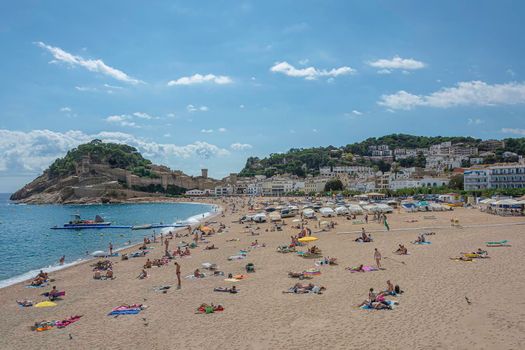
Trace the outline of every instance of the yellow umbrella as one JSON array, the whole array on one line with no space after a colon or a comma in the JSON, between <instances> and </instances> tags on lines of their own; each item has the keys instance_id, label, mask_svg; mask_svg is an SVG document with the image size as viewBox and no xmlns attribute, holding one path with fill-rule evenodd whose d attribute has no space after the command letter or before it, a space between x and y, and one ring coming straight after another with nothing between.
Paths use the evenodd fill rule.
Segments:
<instances>
[{"instance_id":1,"label":"yellow umbrella","mask_svg":"<svg viewBox=\"0 0 525 350\"><path fill-rule=\"evenodd\" d=\"M52 307L57 305L56 303L49 301L45 301L38 303L33 306L37 307Z\"/></svg>"},{"instance_id":2,"label":"yellow umbrella","mask_svg":"<svg viewBox=\"0 0 525 350\"><path fill-rule=\"evenodd\" d=\"M303 237L298 239L299 242L307 243L308 242L312 242L318 240L318 238L316 237L310 236L306 236L308 237Z\"/></svg>"}]
</instances>

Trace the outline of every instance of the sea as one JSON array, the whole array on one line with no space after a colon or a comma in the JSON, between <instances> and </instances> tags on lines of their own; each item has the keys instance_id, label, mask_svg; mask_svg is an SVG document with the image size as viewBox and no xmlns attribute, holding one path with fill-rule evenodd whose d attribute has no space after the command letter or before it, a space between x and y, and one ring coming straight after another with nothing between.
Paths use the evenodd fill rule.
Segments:
<instances>
[{"instance_id":1,"label":"sea","mask_svg":"<svg viewBox=\"0 0 525 350\"><path fill-rule=\"evenodd\" d=\"M123 204L67 205L35 205L15 204L9 200L10 194L0 194L0 275L0 288L32 278L42 269L47 272L55 271L92 258L90 254L97 250L107 251L110 241L115 251L131 245L142 242L145 235L151 237L154 230L108 229L60 230L49 229L55 226L61 226L70 220L72 214L80 214L82 218L92 220L98 215L115 225L139 225L157 223L170 224L181 223L195 223L213 213L217 208L212 205L189 203L157 203ZM57 261L65 254L65 264L61 266ZM161 229L155 229L157 236Z\"/></svg>"}]
</instances>

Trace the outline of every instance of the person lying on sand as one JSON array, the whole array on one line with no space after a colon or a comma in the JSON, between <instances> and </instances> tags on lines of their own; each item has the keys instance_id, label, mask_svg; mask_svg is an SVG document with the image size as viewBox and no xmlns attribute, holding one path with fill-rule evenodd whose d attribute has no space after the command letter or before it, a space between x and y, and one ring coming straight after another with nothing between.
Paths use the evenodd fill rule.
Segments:
<instances>
[{"instance_id":1,"label":"person lying on sand","mask_svg":"<svg viewBox=\"0 0 525 350\"><path fill-rule=\"evenodd\" d=\"M313 284L310 283L308 284L297 283L287 291L282 292L284 293L288 293L301 294L309 293L322 294L321 292L326 289L325 287L321 286L317 286Z\"/></svg>"},{"instance_id":2,"label":"person lying on sand","mask_svg":"<svg viewBox=\"0 0 525 350\"><path fill-rule=\"evenodd\" d=\"M18 305L25 307L29 307L33 305L33 301L26 299L22 299L24 300L18 300L16 301Z\"/></svg>"},{"instance_id":3,"label":"person lying on sand","mask_svg":"<svg viewBox=\"0 0 525 350\"><path fill-rule=\"evenodd\" d=\"M312 247L308 249L308 252L312 254L321 254L321 250L315 245L313 246Z\"/></svg>"},{"instance_id":4,"label":"person lying on sand","mask_svg":"<svg viewBox=\"0 0 525 350\"><path fill-rule=\"evenodd\" d=\"M222 287L218 287L214 288L214 291L217 292L228 292L232 294L234 294L238 293L238 291L235 286L232 286L232 288Z\"/></svg>"},{"instance_id":5,"label":"person lying on sand","mask_svg":"<svg viewBox=\"0 0 525 350\"><path fill-rule=\"evenodd\" d=\"M360 304L358 306L360 307L366 305L367 305L371 308L376 309L391 309L391 307L389 303L385 299L383 294L381 293L377 294L375 293L373 288L370 288L368 295L368 299L364 301Z\"/></svg>"},{"instance_id":6,"label":"person lying on sand","mask_svg":"<svg viewBox=\"0 0 525 350\"><path fill-rule=\"evenodd\" d=\"M191 255L191 251L190 253L189 247L186 247L182 255L180 256L187 256Z\"/></svg>"},{"instance_id":7,"label":"person lying on sand","mask_svg":"<svg viewBox=\"0 0 525 350\"><path fill-rule=\"evenodd\" d=\"M208 250L219 249L213 244L209 246L207 245L204 249L204 250Z\"/></svg>"}]
</instances>

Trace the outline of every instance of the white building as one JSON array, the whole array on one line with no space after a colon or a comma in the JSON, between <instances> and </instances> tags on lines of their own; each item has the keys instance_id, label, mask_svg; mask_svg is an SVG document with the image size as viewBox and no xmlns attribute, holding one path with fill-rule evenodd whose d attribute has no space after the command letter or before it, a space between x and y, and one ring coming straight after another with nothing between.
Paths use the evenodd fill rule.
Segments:
<instances>
[{"instance_id":1,"label":"white building","mask_svg":"<svg viewBox=\"0 0 525 350\"><path fill-rule=\"evenodd\" d=\"M327 178L312 177L308 177L305 181L305 183L304 192L308 194L309 193L317 193L324 192L324 190L325 186L329 179Z\"/></svg>"},{"instance_id":2,"label":"white building","mask_svg":"<svg viewBox=\"0 0 525 350\"><path fill-rule=\"evenodd\" d=\"M185 195L192 196L203 196L207 193L203 190L195 189L193 189L185 192Z\"/></svg>"},{"instance_id":3,"label":"white building","mask_svg":"<svg viewBox=\"0 0 525 350\"><path fill-rule=\"evenodd\" d=\"M365 166L335 166L333 167L328 166L319 168L320 176L329 177L335 177L342 174L346 174L360 176L365 176L372 175L373 171L371 167Z\"/></svg>"},{"instance_id":4,"label":"white building","mask_svg":"<svg viewBox=\"0 0 525 350\"><path fill-rule=\"evenodd\" d=\"M234 194L234 191L232 186L218 186L216 187L215 188L215 192L214 192L216 196L226 196Z\"/></svg>"},{"instance_id":5,"label":"white building","mask_svg":"<svg viewBox=\"0 0 525 350\"><path fill-rule=\"evenodd\" d=\"M480 169L469 169L464 171L464 189L467 190L494 189L502 189L525 188L525 165L521 164L511 164L507 165L498 165Z\"/></svg>"}]
</instances>

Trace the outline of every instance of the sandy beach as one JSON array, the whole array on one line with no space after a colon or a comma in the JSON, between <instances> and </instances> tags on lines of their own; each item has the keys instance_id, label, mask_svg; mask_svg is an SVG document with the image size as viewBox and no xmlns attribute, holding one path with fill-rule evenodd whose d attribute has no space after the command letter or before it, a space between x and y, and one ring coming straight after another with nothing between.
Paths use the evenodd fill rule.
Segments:
<instances>
[{"instance_id":1,"label":"sandy beach","mask_svg":"<svg viewBox=\"0 0 525 350\"><path fill-rule=\"evenodd\" d=\"M296 253L281 254L276 251L277 246L291 243L289 237L299 232L288 218L283 231L270 231L271 223L253 225L259 235L253 236L245 226L236 222L247 211L236 198L238 210L233 213L228 202L206 200L224 208L224 214L211 219L214 228L220 223L226 224L226 230L207 239L219 249L204 251L205 243L192 250L190 258L177 258L182 270L182 288L177 291L174 261L164 267L148 269L149 277L142 280L136 279L146 259L161 258L164 248L156 242L148 256L121 261L120 257L111 258L116 280L94 280L90 262L52 273L50 277L56 279L49 287L37 289L25 288L23 283L0 289L2 306L0 349L46 349L50 348L101 349L123 349L132 347L142 349L297 349L312 348L351 349L525 349L525 301L520 297L525 288L523 247L525 243L525 219L518 217L499 217L471 209L458 208L451 212L413 213L396 212L388 216L391 231L387 232L382 224L371 222L365 225L355 224L343 217L331 218L337 223L334 229L313 234L320 239L315 242L325 256L337 257L338 266L320 266L321 275L312 277L311 283L328 288L321 294L282 294L299 280L288 278L288 272L314 268L315 259L300 258ZM367 298L368 289L383 290L388 279L402 288L403 294L391 299L400 302L394 310L362 310L357 305ZM184 278L205 262L216 263L222 272L235 274L245 273L245 264L254 263L256 271L237 283L226 282L224 276L192 280ZM15 301L20 299L45 300L39 294L49 290L53 284L67 295L51 308L19 307ZM73 315L83 315L79 321L61 329L56 328L43 332L30 331L36 321L64 319ZM374 266L374 247L382 253L384 270L362 273L351 273L344 268L361 264ZM137 315L106 316L113 309L121 304L147 304L146 309ZM490 257L469 262L449 260L461 252L471 252L478 248L487 249ZM224 311L211 314L194 314L201 303L222 304ZM228 261L228 257L248 248L256 239L267 246L250 250L244 260ZM362 227L373 234L374 243L358 243L354 241ZM427 238L433 244L425 245L409 244L424 231L436 232ZM485 241L510 240L511 247L485 248ZM213 292L214 287L230 287L234 285L241 291L236 294ZM399 244L404 244L411 255L401 256L392 254ZM182 239L190 243L191 237L173 238L169 245L172 251ZM166 293L155 291L154 286L172 285ZM456 217L462 227L452 227L449 221ZM311 221L308 226L317 232L317 222Z\"/></svg>"}]
</instances>

